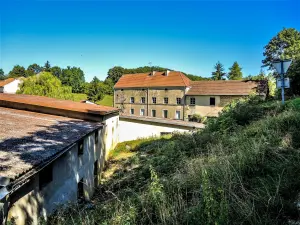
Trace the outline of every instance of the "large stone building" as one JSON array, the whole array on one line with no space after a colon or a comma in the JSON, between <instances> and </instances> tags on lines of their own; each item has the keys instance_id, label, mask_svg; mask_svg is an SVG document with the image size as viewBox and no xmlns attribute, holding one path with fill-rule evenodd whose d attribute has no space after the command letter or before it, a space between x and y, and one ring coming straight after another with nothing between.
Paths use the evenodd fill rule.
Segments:
<instances>
[{"instance_id":1,"label":"large stone building","mask_svg":"<svg viewBox=\"0 0 300 225\"><path fill-rule=\"evenodd\" d=\"M124 74L114 86L114 106L121 109L122 113L127 115L144 116L156 117L181 120L187 120L192 114L199 114L202 116L217 116L224 106L232 100L246 96L253 92L257 91L259 82L251 81L192 81L180 72L174 71L168 71L164 72L158 72L134 74Z\"/></svg>"},{"instance_id":2,"label":"large stone building","mask_svg":"<svg viewBox=\"0 0 300 225\"><path fill-rule=\"evenodd\" d=\"M79 200L89 200L93 194L94 188L98 185L99 175L105 159L109 151L114 148L118 141L117 131L119 120L119 110L115 108L35 96L4 94L0 94L0 113L1 117L0 124L0 224L13 220L17 224L38 224L38 217L46 217L61 205Z\"/></svg>"}]
</instances>

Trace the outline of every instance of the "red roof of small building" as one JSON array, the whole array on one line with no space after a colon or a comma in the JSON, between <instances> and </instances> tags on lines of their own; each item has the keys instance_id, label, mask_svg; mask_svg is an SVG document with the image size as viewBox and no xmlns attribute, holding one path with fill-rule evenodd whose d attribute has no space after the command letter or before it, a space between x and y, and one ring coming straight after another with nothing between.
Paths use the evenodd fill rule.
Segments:
<instances>
[{"instance_id":1,"label":"red roof of small building","mask_svg":"<svg viewBox=\"0 0 300 225\"><path fill-rule=\"evenodd\" d=\"M191 82L191 88L188 90L187 95L248 95L252 92L256 90L259 84L259 82L255 81L248 81L238 80L240 81L232 80L224 80L220 81L195 81Z\"/></svg>"},{"instance_id":2,"label":"red roof of small building","mask_svg":"<svg viewBox=\"0 0 300 225\"><path fill-rule=\"evenodd\" d=\"M14 81L15 80L17 79L13 78L7 78L9 79L1 80L0 83L0 87L2 87Z\"/></svg>"},{"instance_id":3,"label":"red roof of small building","mask_svg":"<svg viewBox=\"0 0 300 225\"><path fill-rule=\"evenodd\" d=\"M0 96L0 102L3 107L7 103L20 103L26 105L31 105L48 108L57 109L76 112L94 114L104 115L119 111L119 109L112 107L105 106L93 104L89 104L71 101L69 100L63 100L46 97L42 96L38 96L18 94L5 94L1 93Z\"/></svg>"},{"instance_id":4,"label":"red roof of small building","mask_svg":"<svg viewBox=\"0 0 300 225\"><path fill-rule=\"evenodd\" d=\"M181 72L175 71L169 71L167 75L166 73L168 72L155 72L152 76L152 73L127 74L123 75L115 85L114 87L117 88L126 88L145 87L143 88L150 87L185 87L189 86L190 82L189 78L188 78L183 74Z\"/></svg>"}]
</instances>

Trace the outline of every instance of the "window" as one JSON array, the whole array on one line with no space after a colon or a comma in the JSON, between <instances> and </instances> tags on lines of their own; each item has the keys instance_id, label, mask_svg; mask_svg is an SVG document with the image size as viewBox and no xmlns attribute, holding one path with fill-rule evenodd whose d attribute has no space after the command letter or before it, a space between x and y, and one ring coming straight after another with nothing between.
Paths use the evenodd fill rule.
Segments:
<instances>
[{"instance_id":1,"label":"window","mask_svg":"<svg viewBox=\"0 0 300 225\"><path fill-rule=\"evenodd\" d=\"M133 115L134 115L134 109L130 109L130 114Z\"/></svg>"},{"instance_id":2,"label":"window","mask_svg":"<svg viewBox=\"0 0 300 225\"><path fill-rule=\"evenodd\" d=\"M155 104L156 104L156 97L152 97L152 103Z\"/></svg>"},{"instance_id":3,"label":"window","mask_svg":"<svg viewBox=\"0 0 300 225\"><path fill-rule=\"evenodd\" d=\"M168 104L168 97L165 97L164 100L164 104Z\"/></svg>"},{"instance_id":4,"label":"window","mask_svg":"<svg viewBox=\"0 0 300 225\"><path fill-rule=\"evenodd\" d=\"M163 118L168 118L168 110L163 110Z\"/></svg>"},{"instance_id":5,"label":"window","mask_svg":"<svg viewBox=\"0 0 300 225\"><path fill-rule=\"evenodd\" d=\"M180 111L176 111L175 115L175 119L180 119Z\"/></svg>"},{"instance_id":6,"label":"window","mask_svg":"<svg viewBox=\"0 0 300 225\"><path fill-rule=\"evenodd\" d=\"M180 105L181 105L181 98L176 98L177 104Z\"/></svg>"},{"instance_id":7,"label":"window","mask_svg":"<svg viewBox=\"0 0 300 225\"><path fill-rule=\"evenodd\" d=\"M52 164L51 164L47 166L40 171L39 176L39 186L40 190L49 184L53 179L53 173Z\"/></svg>"},{"instance_id":8,"label":"window","mask_svg":"<svg viewBox=\"0 0 300 225\"><path fill-rule=\"evenodd\" d=\"M145 109L140 109L140 114L141 116L145 116Z\"/></svg>"},{"instance_id":9,"label":"window","mask_svg":"<svg viewBox=\"0 0 300 225\"><path fill-rule=\"evenodd\" d=\"M98 177L99 168L98 165L98 160L96 160L94 164L94 185L95 187L98 186L98 180L99 182Z\"/></svg>"},{"instance_id":10,"label":"window","mask_svg":"<svg viewBox=\"0 0 300 225\"><path fill-rule=\"evenodd\" d=\"M156 110L152 110L152 117L156 117Z\"/></svg>"},{"instance_id":11,"label":"window","mask_svg":"<svg viewBox=\"0 0 300 225\"><path fill-rule=\"evenodd\" d=\"M84 185L83 181L83 177L78 183L77 196L78 200L84 200L84 188L83 184Z\"/></svg>"},{"instance_id":12,"label":"window","mask_svg":"<svg viewBox=\"0 0 300 225\"><path fill-rule=\"evenodd\" d=\"M141 103L144 104L145 104L145 97L141 97Z\"/></svg>"},{"instance_id":13,"label":"window","mask_svg":"<svg viewBox=\"0 0 300 225\"><path fill-rule=\"evenodd\" d=\"M130 103L134 103L135 101L134 97L130 97Z\"/></svg>"},{"instance_id":14,"label":"window","mask_svg":"<svg viewBox=\"0 0 300 225\"><path fill-rule=\"evenodd\" d=\"M82 138L78 143L78 155L83 155L84 151L84 143L83 145L84 141Z\"/></svg>"},{"instance_id":15,"label":"window","mask_svg":"<svg viewBox=\"0 0 300 225\"><path fill-rule=\"evenodd\" d=\"M99 131L97 129L95 132L95 144L98 144L99 135Z\"/></svg>"},{"instance_id":16,"label":"window","mask_svg":"<svg viewBox=\"0 0 300 225\"><path fill-rule=\"evenodd\" d=\"M193 98L190 98L190 105L195 105L195 101L196 103L195 98L191 97Z\"/></svg>"},{"instance_id":17,"label":"window","mask_svg":"<svg viewBox=\"0 0 300 225\"><path fill-rule=\"evenodd\" d=\"M215 97L210 97L210 106L215 106Z\"/></svg>"}]
</instances>

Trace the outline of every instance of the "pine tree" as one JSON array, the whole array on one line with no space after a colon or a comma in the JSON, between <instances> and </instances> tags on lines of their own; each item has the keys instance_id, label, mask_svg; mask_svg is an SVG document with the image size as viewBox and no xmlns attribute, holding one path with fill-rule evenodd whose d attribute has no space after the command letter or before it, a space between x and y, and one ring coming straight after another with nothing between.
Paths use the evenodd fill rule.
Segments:
<instances>
[{"instance_id":1,"label":"pine tree","mask_svg":"<svg viewBox=\"0 0 300 225\"><path fill-rule=\"evenodd\" d=\"M229 67L230 72L228 74L228 79L231 80L241 80L243 76L242 71L241 72L242 68L239 66L238 62L234 62L234 63L230 69Z\"/></svg>"},{"instance_id":2,"label":"pine tree","mask_svg":"<svg viewBox=\"0 0 300 225\"><path fill-rule=\"evenodd\" d=\"M48 60L47 60L44 66L44 71L46 72L50 72L51 68L51 66Z\"/></svg>"},{"instance_id":3,"label":"pine tree","mask_svg":"<svg viewBox=\"0 0 300 225\"><path fill-rule=\"evenodd\" d=\"M215 80L225 80L224 76L227 74L224 72L224 68L222 64L218 61L214 67L217 70L213 72L212 73L212 79Z\"/></svg>"}]
</instances>

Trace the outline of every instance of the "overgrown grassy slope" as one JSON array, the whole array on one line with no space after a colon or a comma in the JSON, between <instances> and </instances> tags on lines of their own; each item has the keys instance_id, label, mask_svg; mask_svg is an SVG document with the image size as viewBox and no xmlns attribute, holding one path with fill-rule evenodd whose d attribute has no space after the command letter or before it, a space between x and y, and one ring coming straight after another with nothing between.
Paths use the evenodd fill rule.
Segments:
<instances>
[{"instance_id":1,"label":"overgrown grassy slope","mask_svg":"<svg viewBox=\"0 0 300 225\"><path fill-rule=\"evenodd\" d=\"M300 99L288 102L284 107L277 102L263 102L257 99L251 99L247 101L235 103L225 109L224 113L217 119L209 121L208 127L198 133L190 134L177 134L159 139L140 140L136 142L124 143L117 148L107 166L101 187L97 192L92 204L74 207L59 213L52 217L48 224L201 224L205 225L230 224L288 224L288 221L299 219L299 214L295 202L300 191Z\"/></svg>"}]
</instances>

